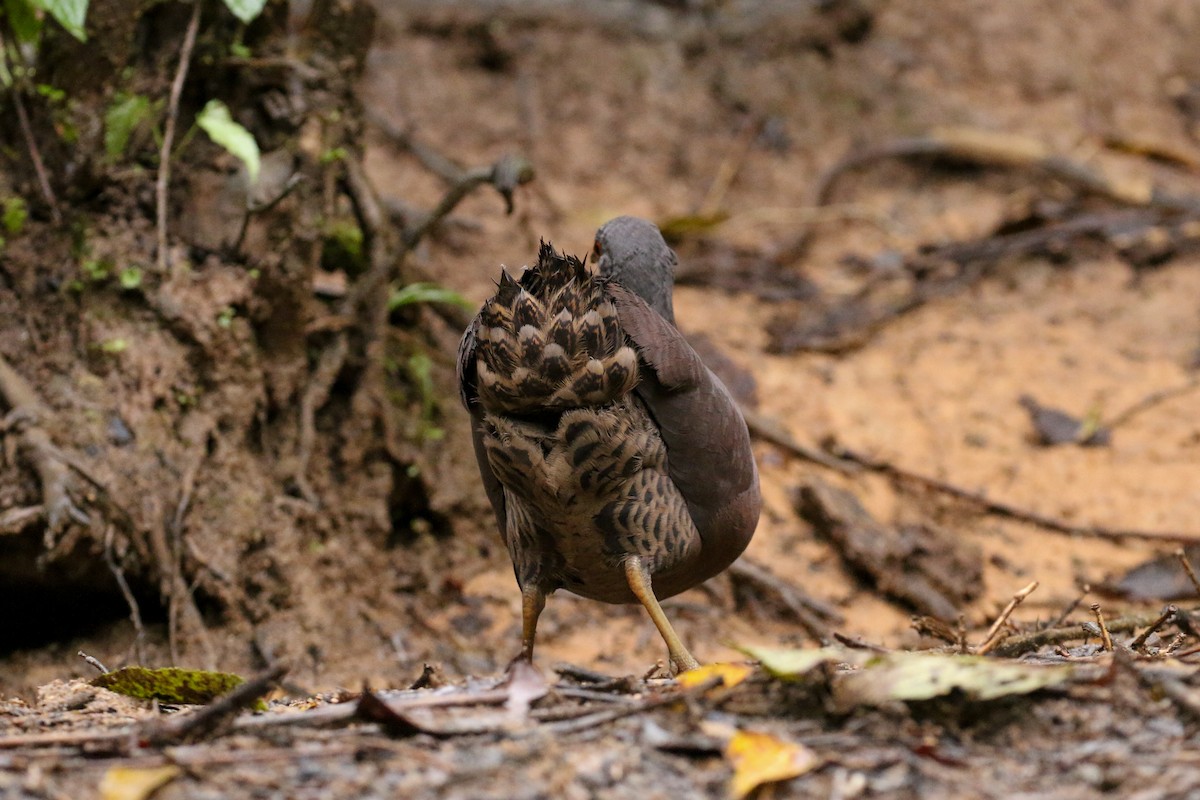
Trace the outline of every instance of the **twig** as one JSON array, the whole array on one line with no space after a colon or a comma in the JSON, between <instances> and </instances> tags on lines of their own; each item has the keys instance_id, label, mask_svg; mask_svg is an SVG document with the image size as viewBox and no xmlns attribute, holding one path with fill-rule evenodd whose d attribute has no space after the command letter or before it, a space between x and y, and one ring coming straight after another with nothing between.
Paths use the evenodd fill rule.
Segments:
<instances>
[{"instance_id":1,"label":"twig","mask_svg":"<svg viewBox=\"0 0 1200 800\"><path fill-rule=\"evenodd\" d=\"M352 155L344 159L346 187L361 227L368 250L368 272L357 280L340 305L339 312L351 316L365 305L373 304L378 305L401 255L393 248L386 245L390 229L387 216L360 160Z\"/></svg>"},{"instance_id":2,"label":"twig","mask_svg":"<svg viewBox=\"0 0 1200 800\"><path fill-rule=\"evenodd\" d=\"M534 179L533 166L522 156L505 156L490 166L476 168L462 173L431 212L404 235L404 243L407 250L415 247L424 236L447 215L475 188L484 184L492 184L506 201L506 213L511 214L513 209L513 193L517 187Z\"/></svg>"},{"instance_id":3,"label":"twig","mask_svg":"<svg viewBox=\"0 0 1200 800\"><path fill-rule=\"evenodd\" d=\"M1051 177L1073 185L1083 192L1100 195L1129 206L1175 211L1193 212L1200 208L1200 199L1171 196L1160 190L1116 182L1085 165L1054 154L1040 141L1009 134L970 129L948 129L933 130L925 136L899 139L849 154L818 176L811 186L809 205L820 206L829 201L835 183L843 175L853 170L881 160L920 157L949 158L990 167L1036 169ZM793 263L803 256L812 238L812 230L808 229L782 250L775 263Z\"/></svg>"},{"instance_id":4,"label":"twig","mask_svg":"<svg viewBox=\"0 0 1200 800\"><path fill-rule=\"evenodd\" d=\"M834 446L834 456L855 463L866 469L899 481L913 483L923 487L976 505L989 513L1034 525L1050 531L1066 534L1116 540L1134 539L1178 542L1188 544L1200 544L1200 534L1194 533L1113 528L1097 525L1075 524L988 498L981 493L968 490L941 480L909 471L895 465L840 446Z\"/></svg>"},{"instance_id":5,"label":"twig","mask_svg":"<svg viewBox=\"0 0 1200 800\"><path fill-rule=\"evenodd\" d=\"M606 710L573 719L540 725L527 732L525 736L561 736L574 733L664 706L684 701L689 698L699 696L722 683L722 678L715 677L682 692L670 692L651 697L640 703L616 709Z\"/></svg>"},{"instance_id":6,"label":"twig","mask_svg":"<svg viewBox=\"0 0 1200 800\"><path fill-rule=\"evenodd\" d=\"M117 564L113 554L113 545L114 529L111 524L106 527L103 551L105 562L112 573L125 600L130 610L130 617L135 629L134 650L139 663L144 662L142 649L145 636L145 631L140 613L140 607L131 590L122 568Z\"/></svg>"},{"instance_id":7,"label":"twig","mask_svg":"<svg viewBox=\"0 0 1200 800\"><path fill-rule=\"evenodd\" d=\"M411 129L402 130L383 115L369 109L366 113L368 121L374 125L396 146L411 153L426 169L439 177L448 185L452 185L460 180L464 170L450 159L419 141Z\"/></svg>"},{"instance_id":8,"label":"twig","mask_svg":"<svg viewBox=\"0 0 1200 800\"><path fill-rule=\"evenodd\" d=\"M513 209L512 193L518 186L534 180L533 165L523 156L504 156L492 165L467 170L419 141L410 130L402 130L378 113L368 112L368 119L397 146L411 153L425 168L439 177L447 184L448 190L435 209L423 217L413 228L406 230L403 238L406 249L412 249L428 231L449 214L468 193L478 186L487 183L493 185L506 201L506 213L511 214Z\"/></svg>"},{"instance_id":9,"label":"twig","mask_svg":"<svg viewBox=\"0 0 1200 800\"><path fill-rule=\"evenodd\" d=\"M1027 598L1038 587L1039 582L1034 580L1015 594L989 629L983 641L976 651L977 655L984 655L991 651L997 642L997 637L1002 627L1009 618L1017 606Z\"/></svg>"},{"instance_id":10,"label":"twig","mask_svg":"<svg viewBox=\"0 0 1200 800\"><path fill-rule=\"evenodd\" d=\"M349 351L348 337L343 331L336 335L334 340L321 354L320 359L301 397L300 408L300 432L297 450L297 464L292 477L302 497L314 507L319 506L319 498L307 477L308 467L316 441L316 413L328 399L333 384L341 370Z\"/></svg>"},{"instance_id":11,"label":"twig","mask_svg":"<svg viewBox=\"0 0 1200 800\"><path fill-rule=\"evenodd\" d=\"M1010 636L992 648L997 656L1016 657L1048 645L1055 645L1084 639L1094 635L1078 624L1063 627L1051 628ZM1153 618L1147 615L1134 615L1108 621L1107 626L1110 633L1131 633L1144 626L1152 623ZM1086 626L1093 627L1090 621Z\"/></svg>"},{"instance_id":12,"label":"twig","mask_svg":"<svg viewBox=\"0 0 1200 800\"><path fill-rule=\"evenodd\" d=\"M1177 652L1187 638L1187 634L1180 632L1176 633L1172 640L1163 651L1166 656L1171 657L1176 656Z\"/></svg>"},{"instance_id":13,"label":"twig","mask_svg":"<svg viewBox=\"0 0 1200 800\"><path fill-rule=\"evenodd\" d=\"M819 617L837 623L842 621L841 615L834 609L805 596L794 587L779 578L763 567L750 561L743 557L732 564L728 571L732 577L769 592L792 614L812 639L821 643L827 642L831 636L828 627Z\"/></svg>"},{"instance_id":14,"label":"twig","mask_svg":"<svg viewBox=\"0 0 1200 800\"><path fill-rule=\"evenodd\" d=\"M288 179L284 185L275 196L260 203L255 204L248 199L247 205L241 221L238 233L229 250L235 255L240 253L252 216L270 211L287 197L300 185L304 182L304 175L300 173L293 173Z\"/></svg>"},{"instance_id":15,"label":"twig","mask_svg":"<svg viewBox=\"0 0 1200 800\"><path fill-rule=\"evenodd\" d=\"M1078 607L1086 596L1090 593L1091 589L1090 585L1084 584L1081 588L1081 592L1072 602L1068 604L1055 620L1044 627L1048 628L1055 628L1063 625L1067 619Z\"/></svg>"},{"instance_id":16,"label":"twig","mask_svg":"<svg viewBox=\"0 0 1200 800\"><path fill-rule=\"evenodd\" d=\"M417 691L381 692L376 695L390 706L405 709L447 708L481 705L502 705L509 699L510 693L507 689L489 689L480 691L443 694L431 694L422 690ZM344 702L333 705L328 705L301 712L239 718L233 727L238 730L253 730L295 725L314 726L345 724L354 718L356 702Z\"/></svg>"},{"instance_id":17,"label":"twig","mask_svg":"<svg viewBox=\"0 0 1200 800\"><path fill-rule=\"evenodd\" d=\"M1113 429L1130 421L1131 419L1157 405L1200 387L1200 378L1194 378L1179 386L1158 390L1151 393L1116 415L1111 419L1102 423L1103 427Z\"/></svg>"},{"instance_id":18,"label":"twig","mask_svg":"<svg viewBox=\"0 0 1200 800\"><path fill-rule=\"evenodd\" d=\"M52 219L57 224L61 223L62 217L55 194L49 180L22 98L22 86L13 86L11 92L20 127L28 149L41 192L49 207ZM8 49L2 33L0 33L0 59L7 61Z\"/></svg>"},{"instance_id":19,"label":"twig","mask_svg":"<svg viewBox=\"0 0 1200 800\"><path fill-rule=\"evenodd\" d=\"M889 653L894 651L880 645L868 642L859 637L851 637L839 632L834 632L833 637L837 642L851 649L868 651L883 654Z\"/></svg>"},{"instance_id":20,"label":"twig","mask_svg":"<svg viewBox=\"0 0 1200 800\"><path fill-rule=\"evenodd\" d=\"M1136 651L1142 647L1151 635L1159 630L1173 618L1179 609L1174 604L1165 606L1161 615L1129 644L1130 649Z\"/></svg>"},{"instance_id":21,"label":"twig","mask_svg":"<svg viewBox=\"0 0 1200 800\"><path fill-rule=\"evenodd\" d=\"M783 449L792 455L846 475L852 475L860 471L860 466L853 462L836 458L819 450L800 444L791 435L778 421L750 408L744 404L738 404L750 431L754 435Z\"/></svg>"},{"instance_id":22,"label":"twig","mask_svg":"<svg viewBox=\"0 0 1200 800\"><path fill-rule=\"evenodd\" d=\"M1197 576L1184 549L1180 548L1175 551L1176 556L1183 568L1196 591L1198 596L1200 596L1200 580Z\"/></svg>"},{"instance_id":23,"label":"twig","mask_svg":"<svg viewBox=\"0 0 1200 800\"><path fill-rule=\"evenodd\" d=\"M76 654L91 666L96 669L102 674L107 674L109 671L107 667L97 659L81 650Z\"/></svg>"},{"instance_id":24,"label":"twig","mask_svg":"<svg viewBox=\"0 0 1200 800\"><path fill-rule=\"evenodd\" d=\"M167 118L160 153L160 159L156 185L156 204L159 272L165 275L172 267L168 249L167 213L171 152L174 140L180 101L198 31L203 0L193 0L193 11L187 27L180 53L180 59L170 92L167 111Z\"/></svg>"},{"instance_id":25,"label":"twig","mask_svg":"<svg viewBox=\"0 0 1200 800\"><path fill-rule=\"evenodd\" d=\"M1093 603L1090 607L1095 616L1097 625L1100 629L1104 650L1108 652L1113 652L1113 644L1109 630L1105 622L1100 603Z\"/></svg>"}]
</instances>

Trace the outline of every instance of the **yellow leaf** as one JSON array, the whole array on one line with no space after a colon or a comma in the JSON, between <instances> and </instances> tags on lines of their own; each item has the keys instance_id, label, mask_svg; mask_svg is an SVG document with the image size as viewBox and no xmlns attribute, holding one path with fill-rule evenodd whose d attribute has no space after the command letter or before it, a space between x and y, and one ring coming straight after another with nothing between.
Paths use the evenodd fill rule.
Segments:
<instances>
[{"instance_id":1,"label":"yellow leaf","mask_svg":"<svg viewBox=\"0 0 1200 800\"><path fill-rule=\"evenodd\" d=\"M676 677L677 682L683 687L690 688L701 685L715 677L720 677L725 687L730 688L739 684L754 671L752 667L746 664L730 663L713 663L683 672Z\"/></svg>"},{"instance_id":2,"label":"yellow leaf","mask_svg":"<svg viewBox=\"0 0 1200 800\"><path fill-rule=\"evenodd\" d=\"M794 778L807 772L818 765L818 758L810 749L802 745L779 739L769 734L746 731L738 731L727 744L725 754L732 764L734 772L731 783L731 794L738 800L746 797L758 787L764 784Z\"/></svg>"},{"instance_id":3,"label":"yellow leaf","mask_svg":"<svg viewBox=\"0 0 1200 800\"><path fill-rule=\"evenodd\" d=\"M133 768L117 766L109 768L100 781L99 792L102 800L145 800L157 790L180 774L180 769L172 764L160 767L150 768Z\"/></svg>"}]
</instances>

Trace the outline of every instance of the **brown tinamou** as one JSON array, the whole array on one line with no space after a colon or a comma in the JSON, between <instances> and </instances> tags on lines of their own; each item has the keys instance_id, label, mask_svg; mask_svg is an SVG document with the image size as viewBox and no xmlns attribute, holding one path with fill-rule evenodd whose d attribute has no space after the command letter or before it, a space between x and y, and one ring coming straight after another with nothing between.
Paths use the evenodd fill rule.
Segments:
<instances>
[{"instance_id":1,"label":"brown tinamou","mask_svg":"<svg viewBox=\"0 0 1200 800\"><path fill-rule=\"evenodd\" d=\"M684 591L721 572L743 552L755 530L761 507L758 475L745 422L728 390L698 357L673 324L672 289L675 256L652 222L625 216L606 223L597 234L594 254L599 274L594 276L582 262L542 244L537 263L517 280L503 273L495 296L486 302L463 336L458 357L460 392L472 419L473 442L483 481L512 561L523 598L522 659L532 660L536 625L547 595L561 587L581 596L610 603L641 602L665 640L675 672L698 666L665 617L658 600Z\"/></svg>"}]
</instances>

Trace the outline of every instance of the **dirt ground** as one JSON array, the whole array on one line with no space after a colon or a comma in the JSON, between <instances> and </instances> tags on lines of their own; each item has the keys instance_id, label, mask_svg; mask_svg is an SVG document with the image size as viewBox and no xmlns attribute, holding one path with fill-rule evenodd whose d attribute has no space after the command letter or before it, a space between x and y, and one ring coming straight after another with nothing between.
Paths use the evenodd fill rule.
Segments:
<instances>
[{"instance_id":1,"label":"dirt ground","mask_svg":"<svg viewBox=\"0 0 1200 800\"><path fill-rule=\"evenodd\" d=\"M1018 589L1039 582L1012 617L1023 627L1054 619L1088 586L1111 584L1129 568L1200 535L1200 249L1180 245L1161 259L1136 259L1112 239L1074 238L1065 251L1022 253L994 261L983 276L879 325L861 345L832 352L782 352L774 332L815 316L869 284L904 293L903 259L928 248L1030 227L1032 219L1121 206L1033 168L914 158L877 159L843 175L819 210L810 191L828 167L865 148L954 127L1027 138L1126 185L1145 180L1178 196L1200 196L1200 7L1188 2L880 2L805 4L773 17L758 3L507 4L411 2L384 3L361 89L367 111L470 167L521 151L538 171L507 217L495 192L477 191L413 257L432 277L477 302L488 296L501 267L528 264L541 237L582 256L600 222L623 213L669 222L723 217L679 241L678 323L751 374L758 412L813 449L830 444L1064 524L1148 533L1119 539L1050 530L870 471L839 474L757 438L765 508L747 559L837 613L831 630L888 649L932 646L910 623L915 607L886 596L796 512L796 490L815 479L849 489L883 525L928 525L976 559L980 576L956 607L974 644ZM808 745L820 760L816 770L759 796L1032 797L1183 797L1200 790L1200 752L1194 744L1200 680L1184 658L1173 675L1188 699L1165 699L1116 666L1091 685L997 703L919 704L839 715L774 684L717 701L700 696L597 727L461 736L424 733L405 740L311 729L260 739L243 730L205 757L177 747L184 773L155 797L277 796L616 797L725 796L729 770L718 743L723 727L751 726ZM297 528L275 561L301 573L282 610L247 628L210 611L208 642L185 647L181 661L250 674L263 650L292 658L291 686L305 693L407 686L432 662L451 683L498 674L519 643L519 596L476 476L463 413L449 392L456 331L444 325L434 358L444 439L423 444L417 460L433 475L428 520L388 537L386 507L319 521L280 502L266 524ZM106 715L114 724L153 716L90 694L36 705L35 687L91 674L78 649L112 662L171 663L164 615L150 612L142 642L119 604L109 616L2 654L0 696L14 698L0 736L75 729L62 709ZM665 653L640 608L608 607L561 594L551 597L538 630L538 664L567 662L610 675L643 675ZM813 644L795 618L742 583L722 576L663 605L701 662L745 659L734 646ZM16 797L87 796L109 762L0 749L0 793ZM444 186L376 129L366 156L367 172L383 197L432 208ZM1118 420L1107 446L1038 446L1022 395L1079 417ZM1159 612L1163 601L1134 602L1096 589L1071 619L1085 622L1095 601L1108 618ZM257 502L234 491L190 524L220 526ZM690 264L758 268L733 288ZM232 277L203 302L229 303L247 288ZM782 276L805 289L781 298L762 289ZM1122 421L1123 412L1160 392L1173 392ZM782 255L806 231L812 240L793 258ZM136 767L163 763L149 755L125 759ZM278 587L264 577L262 603ZM285 763L288 749L312 755Z\"/></svg>"}]
</instances>

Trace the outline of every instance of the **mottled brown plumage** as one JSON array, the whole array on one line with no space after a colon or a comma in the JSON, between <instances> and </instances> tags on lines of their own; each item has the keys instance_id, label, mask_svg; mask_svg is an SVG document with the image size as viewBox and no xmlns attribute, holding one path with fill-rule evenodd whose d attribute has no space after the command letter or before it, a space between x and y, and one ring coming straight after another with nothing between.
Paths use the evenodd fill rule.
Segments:
<instances>
[{"instance_id":1,"label":"mottled brown plumage","mask_svg":"<svg viewBox=\"0 0 1200 800\"><path fill-rule=\"evenodd\" d=\"M560 588L607 603L642 602L667 642L676 670L696 665L668 623L655 598L672 596L720 572L742 552L752 535L760 510L758 480L745 423L727 390L698 358L673 325L671 286L674 256L653 224L624 216L603 226L597 236L598 277L575 258L562 256L543 243L537 263L516 281L504 273L497 290L465 332L459 351L459 389L473 420L473 441L481 472L524 597L523 657L531 658L537 618L546 595Z\"/></svg>"}]
</instances>

